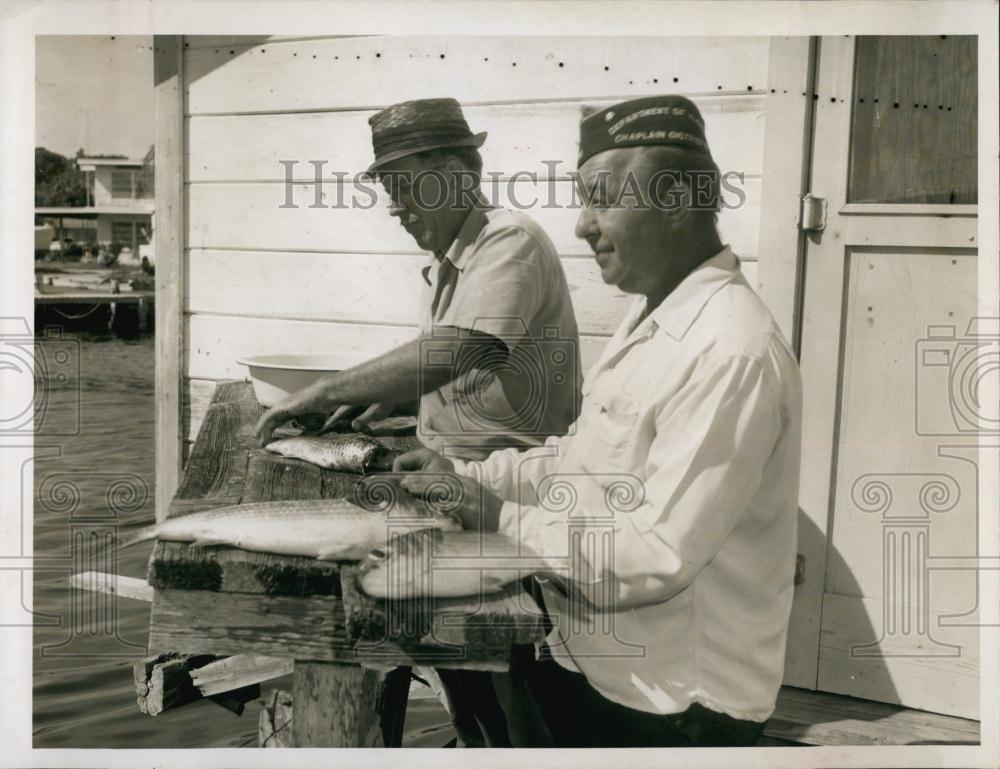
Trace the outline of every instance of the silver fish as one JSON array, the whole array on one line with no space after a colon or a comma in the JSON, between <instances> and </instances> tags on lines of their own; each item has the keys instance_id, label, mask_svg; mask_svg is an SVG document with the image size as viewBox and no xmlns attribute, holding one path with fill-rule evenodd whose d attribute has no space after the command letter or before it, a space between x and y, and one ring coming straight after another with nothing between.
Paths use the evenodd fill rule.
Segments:
<instances>
[{"instance_id":1,"label":"silver fish","mask_svg":"<svg viewBox=\"0 0 1000 769\"><path fill-rule=\"evenodd\" d=\"M396 504L382 511L366 509L339 499L267 502L240 504L177 517L127 534L119 540L118 546L123 547L154 538L167 541L191 542L195 546L228 545L252 551L313 557L322 560L360 560L371 550L385 545L393 533L430 528L456 530L461 527L452 517L410 504Z\"/></svg>"},{"instance_id":2,"label":"silver fish","mask_svg":"<svg viewBox=\"0 0 1000 769\"><path fill-rule=\"evenodd\" d=\"M299 459L326 469L362 474L382 470L391 470L393 459L400 453L384 446L374 439L360 435L340 435L328 434L281 438L266 445L267 450L287 457Z\"/></svg>"},{"instance_id":3,"label":"silver fish","mask_svg":"<svg viewBox=\"0 0 1000 769\"><path fill-rule=\"evenodd\" d=\"M531 573L540 572L551 574L552 564L521 546L514 539L502 534L471 531L429 531L406 532L392 537L386 545L373 549L359 569L358 586L367 595L383 599L406 599L424 597L455 597L493 593Z\"/></svg>"}]
</instances>

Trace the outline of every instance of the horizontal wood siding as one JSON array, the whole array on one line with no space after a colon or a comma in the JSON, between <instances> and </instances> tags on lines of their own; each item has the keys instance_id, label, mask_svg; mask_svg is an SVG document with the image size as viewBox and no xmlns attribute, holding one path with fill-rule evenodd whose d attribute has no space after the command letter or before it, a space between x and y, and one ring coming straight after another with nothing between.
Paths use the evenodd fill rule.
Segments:
<instances>
[{"instance_id":1,"label":"horizontal wood siding","mask_svg":"<svg viewBox=\"0 0 1000 769\"><path fill-rule=\"evenodd\" d=\"M764 37L589 37L473 37L467 36L369 37L267 41L247 46L187 49L188 110L191 115L373 108L411 99L450 96L465 104L487 104L609 99L616 100L669 92L692 94L762 93L767 82L768 39Z\"/></svg>"},{"instance_id":2,"label":"horizontal wood siding","mask_svg":"<svg viewBox=\"0 0 1000 769\"><path fill-rule=\"evenodd\" d=\"M596 38L583 46L569 38L274 38L192 37L185 48L188 221L184 353L188 377L182 427L193 437L216 379L247 376L239 356L280 352L349 352L376 355L415 335L424 254L388 214L380 187L373 196L348 181L371 161L371 140L367 120L378 108L402 100L447 95L460 99L472 130L490 133L483 148L486 196L500 205L522 208L546 229L561 255L582 335L581 356L585 368L594 362L631 300L602 281L586 244L573 234L579 212L569 174L576 169L578 125L584 107L600 107L625 98L677 91L692 96L702 110L714 155L721 169L740 173L726 199L739 206L720 215L722 236L742 258L748 281L755 284L768 56L768 38ZM318 190L311 160L321 162L323 185ZM296 161L289 186L281 160Z\"/></svg>"},{"instance_id":3,"label":"horizontal wood siding","mask_svg":"<svg viewBox=\"0 0 1000 769\"><path fill-rule=\"evenodd\" d=\"M190 182L269 181L286 179L286 167L278 161L298 160L291 168L294 180L313 181L316 168L308 161L326 161L321 167L324 179L333 179L337 171L350 177L366 168L372 160L371 134L368 119L377 110L370 110L191 117L189 125L190 159ZM539 178L568 178L567 173L576 169L579 123L583 108L611 106L613 100L474 106L463 109L471 129L489 133L481 152L486 173L497 171L536 173ZM741 171L752 178L761 175L765 96L754 94L695 97L695 101L705 119L707 137L714 159L723 171ZM254 142L232 141L233 136L251 134Z\"/></svg>"},{"instance_id":4,"label":"horizontal wood siding","mask_svg":"<svg viewBox=\"0 0 1000 769\"><path fill-rule=\"evenodd\" d=\"M317 184L233 183L189 185L190 207L189 245L193 248L220 248L323 251L362 253L420 253L411 237L387 213L388 197L375 188L333 183L325 184L318 189L322 198L316 208ZM483 189L491 202L525 211L545 229L562 255L591 255L586 242L573 235L580 209L571 181L537 182L524 181L497 184L497 190ZM720 213L720 232L739 255L755 258L759 220L760 179L746 179L744 205ZM733 206L740 200L734 193Z\"/></svg>"}]
</instances>

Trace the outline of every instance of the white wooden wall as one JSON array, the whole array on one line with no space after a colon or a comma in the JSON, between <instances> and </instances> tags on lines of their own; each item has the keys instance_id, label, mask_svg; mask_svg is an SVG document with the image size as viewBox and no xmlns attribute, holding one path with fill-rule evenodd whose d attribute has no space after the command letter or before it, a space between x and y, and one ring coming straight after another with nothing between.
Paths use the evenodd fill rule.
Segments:
<instances>
[{"instance_id":1,"label":"white wooden wall","mask_svg":"<svg viewBox=\"0 0 1000 769\"><path fill-rule=\"evenodd\" d=\"M382 201L370 210L314 208L313 160L326 160L325 201L336 201L335 170L351 175L367 166L372 156L368 119L378 108L407 99L452 96L461 102L472 130L490 132L482 152L487 172L498 171L505 180L518 171L537 171L538 181L517 181L518 198L570 200L581 108L634 97L674 92L691 96L702 110L711 147L721 169L745 173L746 205L720 215L721 233L742 259L751 282L756 280L769 41L765 38L589 38L507 37L185 38L183 57L186 207L182 355L186 406L181 431L193 439L215 380L246 377L246 370L235 361L244 355L284 352L381 352L415 335L422 255L407 234L387 215ZM620 291L604 285L584 243L572 235L578 210L538 207L528 211L544 226L560 250L582 333L584 367L593 360L620 320L629 301ZM296 160L294 198L299 208L285 208L285 170L278 160ZM545 161L561 161L552 179Z\"/></svg>"}]
</instances>

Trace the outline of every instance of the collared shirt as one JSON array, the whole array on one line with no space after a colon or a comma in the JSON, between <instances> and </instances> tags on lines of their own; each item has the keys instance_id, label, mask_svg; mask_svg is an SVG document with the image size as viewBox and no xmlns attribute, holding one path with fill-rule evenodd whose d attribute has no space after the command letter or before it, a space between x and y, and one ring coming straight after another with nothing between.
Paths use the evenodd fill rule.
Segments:
<instances>
[{"instance_id":1,"label":"collared shirt","mask_svg":"<svg viewBox=\"0 0 1000 769\"><path fill-rule=\"evenodd\" d=\"M524 453L498 451L482 462L458 463L458 471L476 477L505 499L499 527L547 560L588 602L571 598L558 579L539 580L554 627L546 642L558 663L581 673L606 698L638 710L663 714L683 711L694 701L737 718L762 721L772 713L783 675L785 644L793 594L800 439L801 391L797 363L766 307L743 277L728 246L693 272L644 319L645 299L638 300L585 380L581 415L567 435Z\"/></svg>"},{"instance_id":2,"label":"collared shirt","mask_svg":"<svg viewBox=\"0 0 1000 769\"><path fill-rule=\"evenodd\" d=\"M498 374L475 369L466 370L462 361L437 361L432 343L422 350L422 366L456 365L456 381L422 397L418 417L418 437L426 445L448 455L481 458L494 448L538 446L550 435L562 435L577 416L582 380L577 326L566 278L554 246L544 231L529 217L519 212L487 207L471 209L446 255L430 257L422 272L426 283L421 301L421 330L425 335L450 334L449 328L483 332L503 342L508 352Z\"/></svg>"}]
</instances>

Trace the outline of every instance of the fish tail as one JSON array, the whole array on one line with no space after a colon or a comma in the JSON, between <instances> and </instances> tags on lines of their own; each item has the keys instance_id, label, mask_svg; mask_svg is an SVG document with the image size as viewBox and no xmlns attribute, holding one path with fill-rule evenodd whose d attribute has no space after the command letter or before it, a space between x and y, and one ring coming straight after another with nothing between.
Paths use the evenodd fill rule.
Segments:
<instances>
[{"instance_id":1,"label":"fish tail","mask_svg":"<svg viewBox=\"0 0 1000 769\"><path fill-rule=\"evenodd\" d=\"M129 547L135 544L155 538L158 528L156 524L147 526L121 534L117 538L117 547L121 549Z\"/></svg>"}]
</instances>

